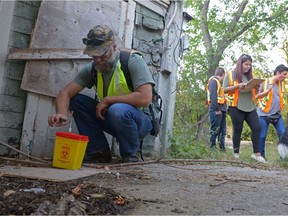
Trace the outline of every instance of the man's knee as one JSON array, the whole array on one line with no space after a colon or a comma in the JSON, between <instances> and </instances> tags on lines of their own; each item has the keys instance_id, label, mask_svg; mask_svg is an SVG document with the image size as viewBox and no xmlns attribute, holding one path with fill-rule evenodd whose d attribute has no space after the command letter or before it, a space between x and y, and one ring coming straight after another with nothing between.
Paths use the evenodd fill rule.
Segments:
<instances>
[{"instance_id":1,"label":"man's knee","mask_svg":"<svg viewBox=\"0 0 288 216\"><path fill-rule=\"evenodd\" d=\"M119 120L119 121L124 117L126 118L130 116L132 117L132 115L130 111L129 110L128 104L117 103L112 105L111 105L108 110L109 111L107 111L110 118Z\"/></svg>"}]
</instances>

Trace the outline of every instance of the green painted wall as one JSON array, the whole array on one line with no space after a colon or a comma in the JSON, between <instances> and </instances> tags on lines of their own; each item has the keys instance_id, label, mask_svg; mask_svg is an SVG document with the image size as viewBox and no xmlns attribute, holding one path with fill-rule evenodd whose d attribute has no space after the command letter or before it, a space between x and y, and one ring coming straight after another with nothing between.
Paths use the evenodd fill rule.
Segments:
<instances>
[{"instance_id":1,"label":"green painted wall","mask_svg":"<svg viewBox=\"0 0 288 216\"><path fill-rule=\"evenodd\" d=\"M15 60L6 60L5 63L3 76L1 76L2 82L0 97L0 133L1 141L5 142L15 147L19 147L22 129L22 125L25 111L27 93L20 88L22 78L25 66L25 61ZM11 27L10 28L10 32L9 41L7 45L7 51L11 48L29 48L30 39L37 17L38 11L41 1L16 1L15 3ZM9 154L10 151L1 146L0 147L0 154L2 155Z\"/></svg>"}]
</instances>

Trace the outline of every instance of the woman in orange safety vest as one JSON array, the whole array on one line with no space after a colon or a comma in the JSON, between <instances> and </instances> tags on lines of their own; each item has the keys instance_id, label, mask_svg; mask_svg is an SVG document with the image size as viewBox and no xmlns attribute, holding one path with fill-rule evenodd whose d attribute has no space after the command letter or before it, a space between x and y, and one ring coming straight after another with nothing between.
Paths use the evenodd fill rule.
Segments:
<instances>
[{"instance_id":1,"label":"woman in orange safety vest","mask_svg":"<svg viewBox=\"0 0 288 216\"><path fill-rule=\"evenodd\" d=\"M234 155L235 158L239 158L241 136L243 128L244 120L247 123L251 130L251 138L253 146L253 153L250 157L260 162L265 162L265 160L260 154L259 146L260 142L260 130L261 130L259 122L255 104L254 105L255 93L259 90L259 85L252 89L252 90L245 87L247 82L253 78L252 69L252 59L250 55L242 54L238 59L234 71L228 72L224 78L223 85L224 92L226 96L228 107L228 112L231 118L233 127L233 134L232 139L233 143Z\"/></svg>"}]
</instances>

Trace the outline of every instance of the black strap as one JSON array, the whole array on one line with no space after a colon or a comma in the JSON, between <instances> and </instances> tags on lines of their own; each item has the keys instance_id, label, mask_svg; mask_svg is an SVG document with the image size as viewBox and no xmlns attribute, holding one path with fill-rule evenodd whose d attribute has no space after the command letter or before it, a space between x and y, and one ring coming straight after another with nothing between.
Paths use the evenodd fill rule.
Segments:
<instances>
[{"instance_id":1,"label":"black strap","mask_svg":"<svg viewBox=\"0 0 288 216\"><path fill-rule=\"evenodd\" d=\"M143 153L142 148L143 150L143 139L140 139L140 143L139 150L138 151L142 160L143 162L144 160L143 155L142 151Z\"/></svg>"},{"instance_id":2,"label":"black strap","mask_svg":"<svg viewBox=\"0 0 288 216\"><path fill-rule=\"evenodd\" d=\"M130 90L131 91L135 90L133 88L133 86L131 77L128 67L128 63L130 56L130 52L124 51L120 51L120 58L121 70L123 71L128 87Z\"/></svg>"}]
</instances>

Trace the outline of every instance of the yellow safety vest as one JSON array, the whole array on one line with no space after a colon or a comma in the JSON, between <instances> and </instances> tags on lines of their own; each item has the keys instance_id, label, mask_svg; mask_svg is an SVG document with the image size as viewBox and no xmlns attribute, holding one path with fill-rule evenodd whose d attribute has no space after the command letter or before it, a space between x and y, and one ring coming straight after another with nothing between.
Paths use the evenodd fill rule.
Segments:
<instances>
[{"instance_id":1,"label":"yellow safety vest","mask_svg":"<svg viewBox=\"0 0 288 216\"><path fill-rule=\"evenodd\" d=\"M208 81L208 84L206 85L207 97L207 102L209 106L211 102L210 100L210 96L209 85L212 80L215 80L217 84L217 100L218 104L224 104L226 100L225 101L225 97L224 92L219 80L215 77L211 77Z\"/></svg>"},{"instance_id":2,"label":"yellow safety vest","mask_svg":"<svg viewBox=\"0 0 288 216\"><path fill-rule=\"evenodd\" d=\"M268 112L270 111L273 99L273 88L265 97L261 98L258 99L258 104L260 108L261 108L263 112ZM283 110L284 108L285 101L284 101L283 97L285 89L285 83L283 82L278 82L278 91L280 102L280 110ZM265 80L263 83L263 91L266 91L269 87L270 83L274 83L273 82L272 78L267 78L269 79L265 79Z\"/></svg>"},{"instance_id":3,"label":"yellow safety vest","mask_svg":"<svg viewBox=\"0 0 288 216\"><path fill-rule=\"evenodd\" d=\"M131 91L128 86L126 80L124 73L121 69L120 59L118 61L112 76L108 87L107 96L111 96L124 95L130 93L131 93ZM94 88L97 92L100 99L101 101L104 97L104 85L103 78L101 72L98 72L97 75L97 88L94 84Z\"/></svg>"}]
</instances>

